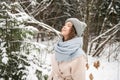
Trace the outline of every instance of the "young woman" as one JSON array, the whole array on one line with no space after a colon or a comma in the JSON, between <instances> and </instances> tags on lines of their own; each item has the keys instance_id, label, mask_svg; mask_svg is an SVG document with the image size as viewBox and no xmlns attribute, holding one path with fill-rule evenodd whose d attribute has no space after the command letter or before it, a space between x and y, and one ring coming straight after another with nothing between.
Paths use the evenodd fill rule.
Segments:
<instances>
[{"instance_id":1,"label":"young woman","mask_svg":"<svg viewBox=\"0 0 120 80\"><path fill-rule=\"evenodd\" d=\"M54 50L55 50L55 54L52 55L52 61L51 59L52 65L52 70L51 75L50 75L48 80L85 80L85 73L86 57L84 52L82 48L83 44L82 35L84 30L86 26L86 24L85 23L80 21L76 18L70 18L65 21L65 24L61 30L61 35L63 36L61 40L59 40L59 42L55 45Z\"/></svg>"}]
</instances>

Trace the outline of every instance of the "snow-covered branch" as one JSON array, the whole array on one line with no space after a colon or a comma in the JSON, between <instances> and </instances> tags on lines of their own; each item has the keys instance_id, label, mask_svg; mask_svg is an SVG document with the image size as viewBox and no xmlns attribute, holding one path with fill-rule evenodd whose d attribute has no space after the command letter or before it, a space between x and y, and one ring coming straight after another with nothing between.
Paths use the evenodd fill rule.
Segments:
<instances>
[{"instance_id":1,"label":"snow-covered branch","mask_svg":"<svg viewBox=\"0 0 120 80\"><path fill-rule=\"evenodd\" d=\"M105 24L107 20L107 16L108 18L107 14L108 15L111 8L113 4L113 2L112 0L107 9L107 11L105 17L103 21L102 27L100 33L101 35L103 31L104 30Z\"/></svg>"},{"instance_id":2,"label":"snow-covered branch","mask_svg":"<svg viewBox=\"0 0 120 80\"><path fill-rule=\"evenodd\" d=\"M34 12L33 10L32 13L29 13L35 17L41 12L46 9L47 9L48 6L49 8L50 4L54 1L52 0L48 3L47 4L47 0L43 0L38 6L35 10L34 8Z\"/></svg>"},{"instance_id":3,"label":"snow-covered branch","mask_svg":"<svg viewBox=\"0 0 120 80\"><path fill-rule=\"evenodd\" d=\"M116 28L120 26L120 23L117 24L113 27L108 30L97 37L90 42L93 42L97 40L101 37L105 35Z\"/></svg>"},{"instance_id":4,"label":"snow-covered branch","mask_svg":"<svg viewBox=\"0 0 120 80\"><path fill-rule=\"evenodd\" d=\"M103 48L103 47L115 34L120 30L117 30L114 32L110 35L109 35L107 39L101 43L93 54L93 56L97 56L95 55L99 56L100 53ZM101 48L102 48L102 49L101 50Z\"/></svg>"},{"instance_id":5,"label":"snow-covered branch","mask_svg":"<svg viewBox=\"0 0 120 80\"><path fill-rule=\"evenodd\" d=\"M91 41L90 44L89 51L88 49L89 55L91 53L91 49L94 42L103 36L112 31L115 29L119 29L118 28L120 25L120 23L117 24L113 27L100 35Z\"/></svg>"},{"instance_id":6,"label":"snow-covered branch","mask_svg":"<svg viewBox=\"0 0 120 80\"><path fill-rule=\"evenodd\" d=\"M10 11L7 11L8 14L12 18L18 21L20 21L20 22L24 22L24 21L28 23L35 23L35 24L38 24L40 26L53 32L55 32L59 36L60 35L60 32L54 29L55 29L48 25L42 22L40 22L34 18L32 15L28 15L25 11L23 11L24 9L22 9L22 12L16 13L13 14L13 13L11 13ZM23 8L19 5L20 9ZM17 6L19 3L17 3ZM19 8L18 8L19 9ZM20 11L21 11L21 10Z\"/></svg>"}]
</instances>

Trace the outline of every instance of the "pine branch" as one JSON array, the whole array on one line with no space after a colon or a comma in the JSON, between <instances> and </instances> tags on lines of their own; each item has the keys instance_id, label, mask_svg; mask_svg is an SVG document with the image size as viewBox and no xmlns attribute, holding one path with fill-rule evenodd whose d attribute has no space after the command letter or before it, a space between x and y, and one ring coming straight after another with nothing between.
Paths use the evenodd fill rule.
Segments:
<instances>
[{"instance_id":1,"label":"pine branch","mask_svg":"<svg viewBox=\"0 0 120 80\"><path fill-rule=\"evenodd\" d=\"M29 15L25 11L24 12L19 12L19 13L13 14L11 12L7 11L8 15L14 19L18 20L18 19L25 20L27 23L34 23L37 24L42 27L56 33L57 35L60 36L60 32L56 30L50 26L42 22L40 22L34 18L32 15ZM21 7L21 6L19 5ZM22 9L23 10L23 9ZM26 20L25 19L26 19Z\"/></svg>"}]
</instances>

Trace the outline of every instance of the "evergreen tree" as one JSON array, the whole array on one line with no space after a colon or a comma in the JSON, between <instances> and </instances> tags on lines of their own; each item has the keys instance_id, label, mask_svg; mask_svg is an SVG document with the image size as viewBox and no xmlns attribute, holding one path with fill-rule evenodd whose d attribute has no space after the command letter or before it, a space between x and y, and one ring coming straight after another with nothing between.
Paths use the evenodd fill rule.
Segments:
<instances>
[{"instance_id":1,"label":"evergreen tree","mask_svg":"<svg viewBox=\"0 0 120 80\"><path fill-rule=\"evenodd\" d=\"M40 51L42 51L41 45L40 45L36 43L30 41L33 40L34 35L38 33L39 32L36 28L32 27L34 26L26 25L26 20L28 16L23 16L21 15L25 13L19 12L15 12L17 11L16 8L15 4L10 5L4 2L2 4L1 2L0 9L1 9L0 12L0 79L7 80L28 80L30 75L30 69L31 71L33 66L34 66L33 71L32 73L36 76L32 77L41 80L41 79L43 80L44 76L42 74L42 70L41 72L42 67L41 64L43 64L42 60L43 59L41 58L45 56L40 56ZM41 75L41 77L37 76L40 75ZM35 54L32 53L35 52ZM17 19L16 17L17 15ZM44 53L43 51L42 53Z\"/></svg>"}]
</instances>

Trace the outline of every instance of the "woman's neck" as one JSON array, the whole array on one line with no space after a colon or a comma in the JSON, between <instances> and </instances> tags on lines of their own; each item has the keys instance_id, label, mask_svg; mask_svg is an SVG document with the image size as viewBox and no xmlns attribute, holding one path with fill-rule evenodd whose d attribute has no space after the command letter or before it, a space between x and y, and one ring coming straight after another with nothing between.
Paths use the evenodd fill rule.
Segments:
<instances>
[{"instance_id":1,"label":"woman's neck","mask_svg":"<svg viewBox=\"0 0 120 80\"><path fill-rule=\"evenodd\" d=\"M63 37L63 41L65 41L69 40L69 37Z\"/></svg>"}]
</instances>

